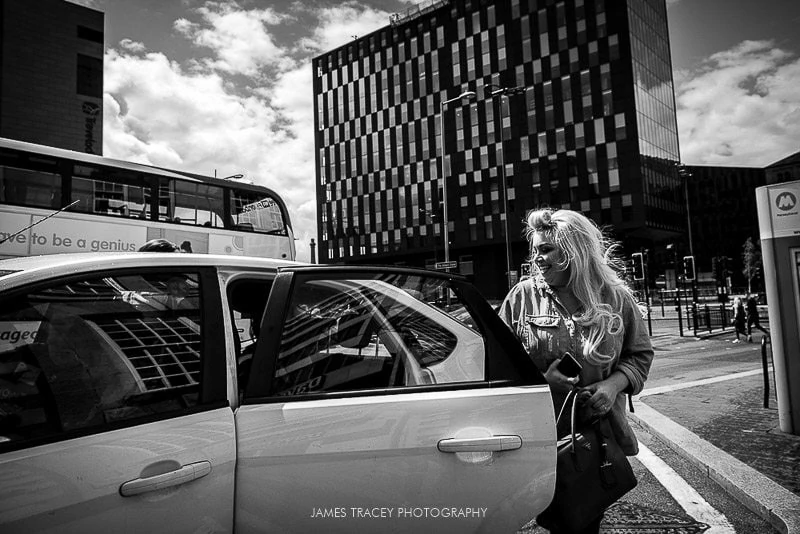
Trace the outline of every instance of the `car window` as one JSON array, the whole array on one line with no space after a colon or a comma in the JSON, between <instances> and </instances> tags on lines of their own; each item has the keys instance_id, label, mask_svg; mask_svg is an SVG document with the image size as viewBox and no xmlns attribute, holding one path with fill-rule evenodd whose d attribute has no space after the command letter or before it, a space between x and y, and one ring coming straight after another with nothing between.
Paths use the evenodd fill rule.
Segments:
<instances>
[{"instance_id":1,"label":"car window","mask_svg":"<svg viewBox=\"0 0 800 534\"><path fill-rule=\"evenodd\" d=\"M180 414L198 404L202 354L199 275L189 273L162 273L153 275L95 276L40 287L0 302L0 441L6 443L40 439L59 439L74 431L92 432L112 425L119 426L143 417L166 417Z\"/></svg>"},{"instance_id":2,"label":"car window","mask_svg":"<svg viewBox=\"0 0 800 534\"><path fill-rule=\"evenodd\" d=\"M320 279L300 278L292 292L288 313L282 333L272 389L276 395L295 395L312 393L482 381L486 379L485 370L486 351L483 336L475 327L469 312L459 301L458 295L450 289L446 279L404 274L395 274L375 279Z\"/></svg>"}]
</instances>

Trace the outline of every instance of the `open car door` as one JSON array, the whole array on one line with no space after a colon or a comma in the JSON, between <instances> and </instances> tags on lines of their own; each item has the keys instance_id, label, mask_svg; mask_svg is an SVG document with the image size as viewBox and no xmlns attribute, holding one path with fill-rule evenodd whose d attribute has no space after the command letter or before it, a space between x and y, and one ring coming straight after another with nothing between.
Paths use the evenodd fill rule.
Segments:
<instances>
[{"instance_id":1,"label":"open car door","mask_svg":"<svg viewBox=\"0 0 800 534\"><path fill-rule=\"evenodd\" d=\"M237 410L237 531L307 532L324 530L331 532L514 532L547 506L554 490L556 454L555 424L549 388L512 334L484 299L460 277L411 269L332 267L289 268L278 273L269 298L242 407Z\"/></svg>"}]
</instances>

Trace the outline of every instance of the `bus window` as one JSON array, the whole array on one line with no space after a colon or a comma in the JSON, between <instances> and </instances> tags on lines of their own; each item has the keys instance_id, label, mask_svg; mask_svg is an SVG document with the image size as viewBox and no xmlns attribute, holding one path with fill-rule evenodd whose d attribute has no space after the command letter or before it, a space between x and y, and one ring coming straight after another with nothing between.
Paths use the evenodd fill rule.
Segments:
<instances>
[{"instance_id":1,"label":"bus window","mask_svg":"<svg viewBox=\"0 0 800 534\"><path fill-rule=\"evenodd\" d=\"M144 180L133 175L113 174L94 167L75 165L72 180L72 200L81 200L73 210L77 211L122 217L140 218L147 219L149 198L149 189L145 184Z\"/></svg>"},{"instance_id":2,"label":"bus window","mask_svg":"<svg viewBox=\"0 0 800 534\"><path fill-rule=\"evenodd\" d=\"M210 227L224 227L223 218L224 208L223 191L220 187L174 180L174 208L172 222Z\"/></svg>"},{"instance_id":3,"label":"bus window","mask_svg":"<svg viewBox=\"0 0 800 534\"><path fill-rule=\"evenodd\" d=\"M5 166L0 166L0 202L11 204L53 209L61 208L61 176L57 174Z\"/></svg>"},{"instance_id":4,"label":"bus window","mask_svg":"<svg viewBox=\"0 0 800 534\"><path fill-rule=\"evenodd\" d=\"M231 189L231 213L234 223L233 230L238 230L285 235L287 232L280 206L276 200L262 193L249 191L241 189Z\"/></svg>"}]
</instances>

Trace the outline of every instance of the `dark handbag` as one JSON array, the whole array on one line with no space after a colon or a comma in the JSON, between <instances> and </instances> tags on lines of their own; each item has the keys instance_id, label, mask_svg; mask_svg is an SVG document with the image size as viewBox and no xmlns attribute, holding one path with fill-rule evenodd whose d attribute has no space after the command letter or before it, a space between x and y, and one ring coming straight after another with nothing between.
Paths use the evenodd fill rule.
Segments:
<instances>
[{"instance_id":1,"label":"dark handbag","mask_svg":"<svg viewBox=\"0 0 800 534\"><path fill-rule=\"evenodd\" d=\"M537 518L537 523L547 528L554 528L570 532L581 531L602 515L606 509L638 484L630 463L614 438L608 417L603 417L588 424L580 433L576 432L576 413L575 388L567 396L558 416L559 421L568 403L572 397L571 422L571 434L560 440L558 444L555 494L551 503Z\"/></svg>"}]
</instances>

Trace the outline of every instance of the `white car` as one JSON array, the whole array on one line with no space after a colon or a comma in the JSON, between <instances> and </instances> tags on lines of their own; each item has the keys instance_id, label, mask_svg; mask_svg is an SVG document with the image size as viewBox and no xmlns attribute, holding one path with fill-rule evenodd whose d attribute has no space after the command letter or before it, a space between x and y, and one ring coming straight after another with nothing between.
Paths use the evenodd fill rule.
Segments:
<instances>
[{"instance_id":1,"label":"white car","mask_svg":"<svg viewBox=\"0 0 800 534\"><path fill-rule=\"evenodd\" d=\"M404 268L305 265L286 261L211 255L126 253L52 255L0 261L0 532L15 532L423 532L514 532L546 507L554 492L556 453L555 425L549 388L511 332L475 289L458 276Z\"/></svg>"}]
</instances>

